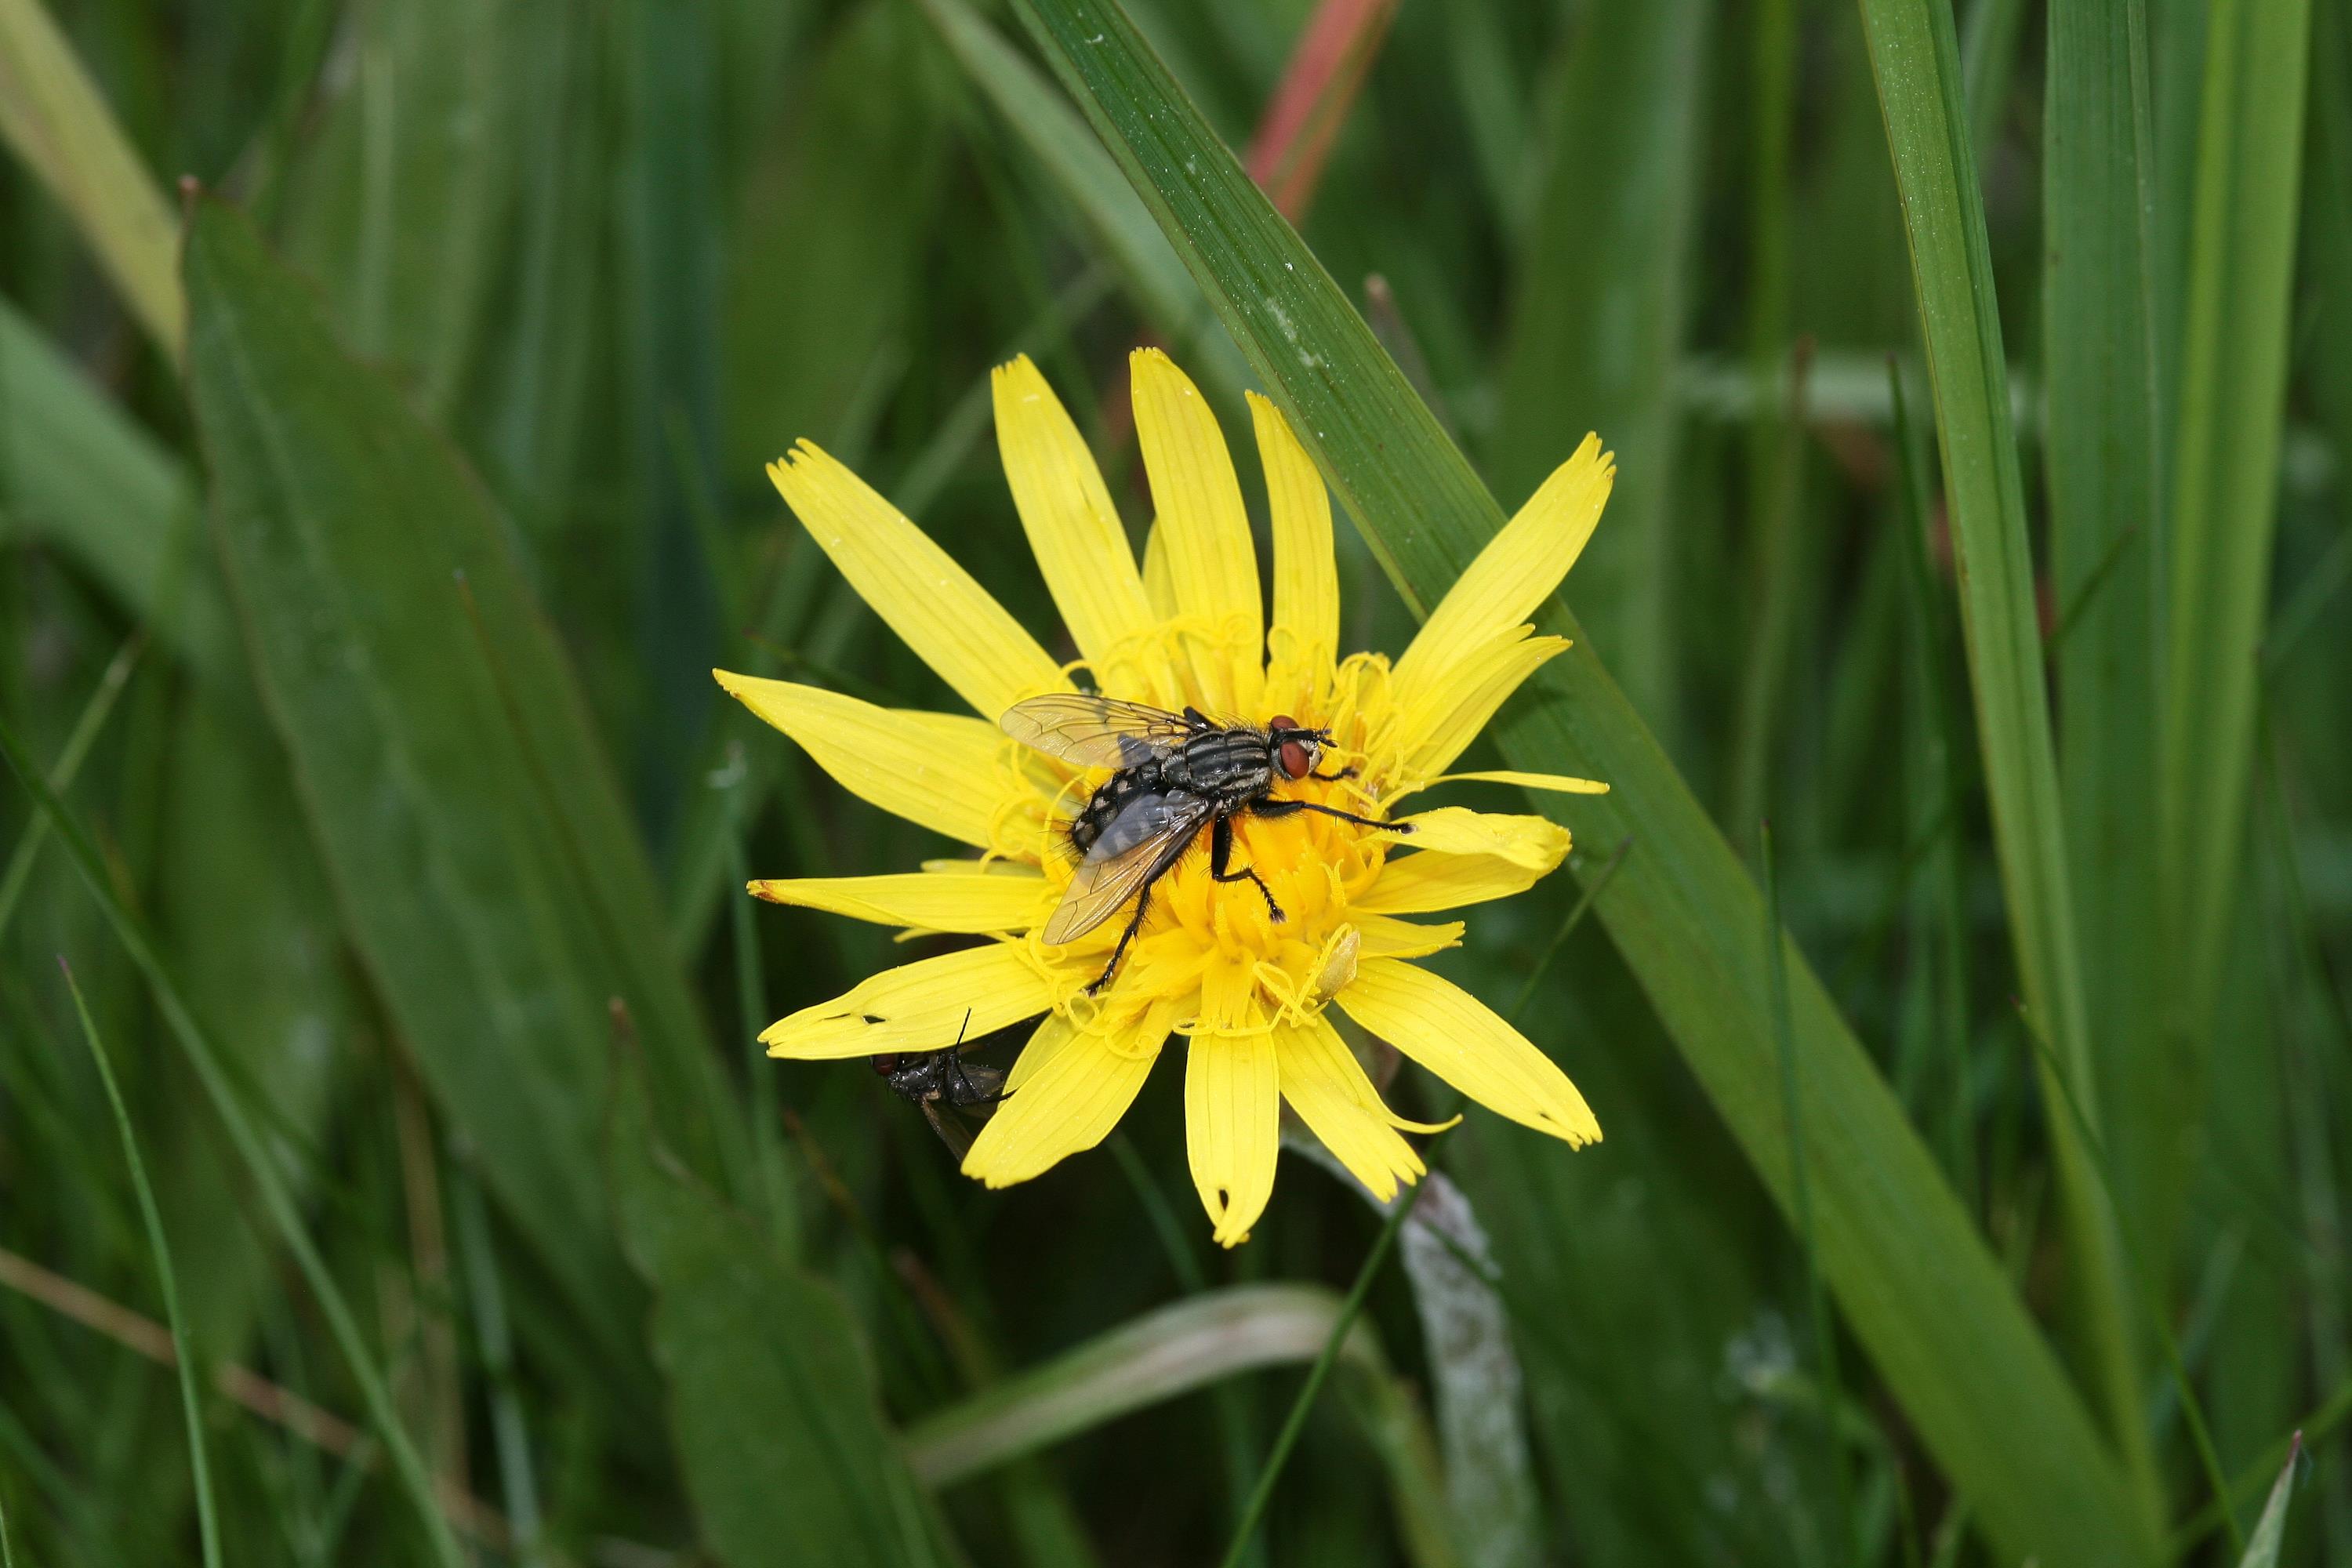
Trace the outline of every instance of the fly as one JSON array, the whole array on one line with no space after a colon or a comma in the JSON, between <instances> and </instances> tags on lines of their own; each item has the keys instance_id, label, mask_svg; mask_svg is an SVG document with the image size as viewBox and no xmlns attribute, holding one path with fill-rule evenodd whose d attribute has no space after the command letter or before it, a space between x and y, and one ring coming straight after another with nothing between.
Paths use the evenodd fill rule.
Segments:
<instances>
[{"instance_id":1,"label":"fly","mask_svg":"<svg viewBox=\"0 0 2352 1568\"><path fill-rule=\"evenodd\" d=\"M1357 769L1318 772L1330 732L1278 714L1265 727L1217 723L1189 706L1181 714L1090 693L1041 695L1017 704L1003 715L1000 726L1016 740L1073 764L1115 769L1067 827L1079 863L1071 883L1042 933L1046 943L1066 943L1097 928L1132 900L1135 907L1105 969L1087 989L1092 994L1107 985L1146 915L1153 885L1179 862L1205 826L1210 831L1210 873L1214 881L1254 883L1276 923L1286 918L1265 880L1252 867L1232 868L1233 817L1244 814L1273 819L1308 811L1367 827L1405 835L1411 826L1362 816L1317 802L1273 797L1277 783L1348 779Z\"/></svg>"},{"instance_id":2,"label":"fly","mask_svg":"<svg viewBox=\"0 0 2352 1568\"><path fill-rule=\"evenodd\" d=\"M967 1061L962 1053L963 1038L971 1016L968 1009L954 1047L929 1052L884 1053L871 1058L871 1066L894 1092L920 1108L935 1131L960 1161L970 1152L971 1137L960 1122L941 1116L942 1104L960 1110L992 1105L1003 1097L1004 1070Z\"/></svg>"}]
</instances>

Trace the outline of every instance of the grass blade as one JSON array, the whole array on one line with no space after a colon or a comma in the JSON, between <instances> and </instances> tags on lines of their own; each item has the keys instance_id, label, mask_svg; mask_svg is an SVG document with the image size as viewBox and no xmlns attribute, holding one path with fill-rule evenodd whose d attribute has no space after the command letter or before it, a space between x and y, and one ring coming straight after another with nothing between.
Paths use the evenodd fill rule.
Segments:
<instances>
[{"instance_id":1,"label":"grass blade","mask_svg":"<svg viewBox=\"0 0 2352 1568\"><path fill-rule=\"evenodd\" d=\"M829 1286L787 1263L751 1220L726 1206L663 1145L650 1111L642 1057L615 1008L620 1041L604 1148L615 1212L630 1258L656 1292L649 1334L669 1380L668 1411L678 1464L709 1548L731 1568L766 1568L809 1563L917 1568L944 1562L928 1510L876 1398L874 1370L845 1305Z\"/></svg>"},{"instance_id":2,"label":"grass blade","mask_svg":"<svg viewBox=\"0 0 2352 1568\"><path fill-rule=\"evenodd\" d=\"M2271 1490L2254 1531L2240 1559L2240 1568L2276 1568L2284 1542L2287 1515L2297 1474L2303 1464L2302 1435L2298 1432L2291 1444L2288 1458Z\"/></svg>"},{"instance_id":3,"label":"grass blade","mask_svg":"<svg viewBox=\"0 0 2352 1568\"><path fill-rule=\"evenodd\" d=\"M2259 706L2259 659L2277 507L2274 474L2282 438L2310 20L2308 0L2229 0L2211 8L2207 34L2171 472L2158 873L2168 936L2168 1026L2201 1058L2232 924Z\"/></svg>"},{"instance_id":4,"label":"grass blade","mask_svg":"<svg viewBox=\"0 0 2352 1568\"><path fill-rule=\"evenodd\" d=\"M2009 1553L2088 1563L2144 1562L2148 1540L2084 1411L1929 1155L1801 956L1787 954L1792 1041L1800 1057L1811 1182L1825 1276L1926 1445L1978 1506L1987 1529ZM1501 510L1312 254L1263 199L1118 7L1100 0L1022 0L1024 16L1412 607L1423 614L1503 522ZM1636 847L1598 910L1694 1072L1786 1212L1792 1187L1769 1006L1764 910L1758 890L1566 611L1555 603L1538 621L1578 642L1538 679L1500 736L1512 765L1606 776L1614 793L1559 806L1579 834L1606 842L1633 835Z\"/></svg>"},{"instance_id":5,"label":"grass blade","mask_svg":"<svg viewBox=\"0 0 2352 1568\"><path fill-rule=\"evenodd\" d=\"M60 793L71 789L90 748L104 726L144 647L144 637L134 633L111 659L73 728L48 774L51 787ZM35 867L47 827L47 820L37 816L26 826L0 874L0 937L5 937Z\"/></svg>"},{"instance_id":6,"label":"grass blade","mask_svg":"<svg viewBox=\"0 0 2352 1568\"><path fill-rule=\"evenodd\" d=\"M2053 637L2064 737L2060 779L2097 1098L2121 1216L2158 1278L2166 1278L2169 1205L2158 1192L2178 1116L2176 1072L2147 1058L2160 1045L2156 1008L2162 984L2152 845L2157 832L2158 696L2155 661L2158 487L2149 200L2153 153L2143 0L2054 0L2050 15L2043 204L2046 468L2051 520L2051 579L2057 603L2082 605Z\"/></svg>"},{"instance_id":7,"label":"grass blade","mask_svg":"<svg viewBox=\"0 0 2352 1568\"><path fill-rule=\"evenodd\" d=\"M180 1305L176 1275L159 1209L117 1080L81 991L69 965L60 957L59 967L68 987L88 1048L98 1069L129 1166L157 1274L170 1332L188 1439L198 1515L201 1553L206 1568L219 1568L221 1554L219 1524L205 1446L194 1364Z\"/></svg>"},{"instance_id":8,"label":"grass blade","mask_svg":"<svg viewBox=\"0 0 2352 1568\"><path fill-rule=\"evenodd\" d=\"M27 163L72 217L131 312L168 359L177 360L184 350L186 311L176 265L177 226L164 197L41 0L0 0L0 137Z\"/></svg>"},{"instance_id":9,"label":"grass blade","mask_svg":"<svg viewBox=\"0 0 2352 1568\"><path fill-rule=\"evenodd\" d=\"M1092 231L1147 322L1199 363L1196 371L1231 398L1246 374L1192 286L1181 260L1110 158L1062 95L963 0L921 0L922 7L963 69L1052 182L1063 192Z\"/></svg>"},{"instance_id":10,"label":"grass blade","mask_svg":"<svg viewBox=\"0 0 2352 1568\"><path fill-rule=\"evenodd\" d=\"M2031 553L1983 206L1966 115L1951 11L1937 0L1862 0L1862 13L1909 237L1921 326L1935 397L1983 773L2018 972L2028 1005L2048 1030L2074 1095L2094 1115L2098 1103L2089 1041ZM2133 1482L2145 1531L2160 1516L2160 1489L2142 1422L2139 1373L2114 1213L2072 1128L2061 1121L2053 1128L2072 1237L2076 1300L2110 1429Z\"/></svg>"},{"instance_id":11,"label":"grass blade","mask_svg":"<svg viewBox=\"0 0 2352 1568\"><path fill-rule=\"evenodd\" d=\"M203 547L201 518L194 483L173 454L53 345L37 326L4 300L0 301L0 529L48 542L112 595L130 617L150 627L159 642L211 682L236 678L238 654L211 557Z\"/></svg>"},{"instance_id":12,"label":"grass blade","mask_svg":"<svg viewBox=\"0 0 2352 1568\"><path fill-rule=\"evenodd\" d=\"M1676 440L1672 373L1684 338L1688 270L1703 166L1697 145L1706 84L1706 17L1695 0L1660 0L1651 5L1595 6L1579 14L1547 182L1523 248L1500 386L1503 408L1489 471L1504 495L1530 492L1590 427L1605 431L1621 461L1607 528L1597 534L1578 564L1587 626L1641 711L1664 729L1670 691L1673 520L1669 509ZM1591 331L1596 316L1612 322L1609 331Z\"/></svg>"},{"instance_id":13,"label":"grass blade","mask_svg":"<svg viewBox=\"0 0 2352 1568\"><path fill-rule=\"evenodd\" d=\"M659 897L564 659L473 476L390 384L349 360L311 299L231 211L209 198L198 204L189 244L192 394L214 475L215 530L261 686L352 937L446 1114L478 1147L484 1178L615 1348L635 1342L621 1316L633 1295L590 1182L603 1083L606 1000L622 994L643 1025L673 1142L706 1170L729 1169L740 1121L711 1113L717 1075L683 978L665 956Z\"/></svg>"},{"instance_id":14,"label":"grass blade","mask_svg":"<svg viewBox=\"0 0 2352 1568\"><path fill-rule=\"evenodd\" d=\"M1331 1327L1273 1444L1222 1563L1223 1568L1239 1568L1247 1553L1317 1396L1337 1362L1363 1308L1371 1285L1401 1230L1429 1184L1424 1181L1414 1185L1391 1208L1332 1321Z\"/></svg>"},{"instance_id":15,"label":"grass blade","mask_svg":"<svg viewBox=\"0 0 2352 1568\"><path fill-rule=\"evenodd\" d=\"M1323 1289L1297 1285L1241 1286L1187 1298L1132 1321L1045 1363L1017 1374L912 1426L907 1435L908 1452L918 1475L935 1487L950 1486L1120 1416L1250 1369L1307 1362L1318 1355L1330 1338L1340 1303ZM1342 1358L1369 1369L1385 1370L1385 1362L1367 1325L1342 1336Z\"/></svg>"},{"instance_id":16,"label":"grass blade","mask_svg":"<svg viewBox=\"0 0 2352 1568\"><path fill-rule=\"evenodd\" d=\"M293 1254L416 1511L436 1560L448 1568L461 1568L464 1559L436 1502L435 1487L393 1404L383 1373L359 1329L358 1322L308 1231L274 1156L247 1113L216 1048L197 1021L143 926L125 906L88 833L42 779L11 727L0 720L0 751L32 796L37 811L49 822L127 952L152 988L160 1013L226 1129L241 1163L287 1248Z\"/></svg>"}]
</instances>

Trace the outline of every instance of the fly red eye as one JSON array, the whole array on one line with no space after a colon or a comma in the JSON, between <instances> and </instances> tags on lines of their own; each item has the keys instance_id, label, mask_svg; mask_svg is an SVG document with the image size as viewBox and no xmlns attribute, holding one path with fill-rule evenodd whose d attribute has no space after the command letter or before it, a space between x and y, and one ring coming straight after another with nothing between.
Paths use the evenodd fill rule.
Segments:
<instances>
[{"instance_id":1,"label":"fly red eye","mask_svg":"<svg viewBox=\"0 0 2352 1568\"><path fill-rule=\"evenodd\" d=\"M1287 714L1277 714L1270 720L1269 728L1277 731L1294 730L1300 728L1296 720Z\"/></svg>"},{"instance_id":2,"label":"fly red eye","mask_svg":"<svg viewBox=\"0 0 2352 1568\"><path fill-rule=\"evenodd\" d=\"M898 1064L898 1056L895 1054L880 1054L871 1058L871 1066L877 1076L887 1076L895 1071Z\"/></svg>"},{"instance_id":3,"label":"fly red eye","mask_svg":"<svg viewBox=\"0 0 2352 1568\"><path fill-rule=\"evenodd\" d=\"M1288 741L1278 749L1278 763L1281 770L1286 777L1294 781L1304 778L1313 770L1313 760L1306 744L1297 741Z\"/></svg>"}]
</instances>

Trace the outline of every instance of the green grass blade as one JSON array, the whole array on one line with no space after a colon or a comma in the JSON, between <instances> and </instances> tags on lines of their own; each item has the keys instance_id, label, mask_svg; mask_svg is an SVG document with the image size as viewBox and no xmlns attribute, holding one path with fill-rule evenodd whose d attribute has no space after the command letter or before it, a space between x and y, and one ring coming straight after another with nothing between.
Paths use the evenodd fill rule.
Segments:
<instances>
[{"instance_id":1,"label":"green grass blade","mask_svg":"<svg viewBox=\"0 0 2352 1568\"><path fill-rule=\"evenodd\" d=\"M751 1219L730 1209L685 1169L661 1141L649 1108L641 1055L624 1033L604 1142L615 1215L632 1260L656 1291L649 1334L669 1381L668 1410L677 1462L709 1549L730 1568L780 1568L814 1562L851 1568L933 1568L945 1560L915 1480L877 1399L874 1367L845 1306L830 1286L787 1264Z\"/></svg>"},{"instance_id":2,"label":"green grass blade","mask_svg":"<svg viewBox=\"0 0 2352 1568\"><path fill-rule=\"evenodd\" d=\"M2143 0L2055 0L2050 14L2043 203L2045 421L2053 592L2059 605L2081 605L2053 637L2063 732L2060 781L2099 1109L2121 1215L2158 1278L2168 1278L2168 1203L2158 1194L2178 1111L2179 1073L2161 1061L2157 1005L2162 983L2153 856L2157 829L2156 566L2158 552L2158 420L2148 208L2153 153Z\"/></svg>"},{"instance_id":3,"label":"green grass blade","mask_svg":"<svg viewBox=\"0 0 2352 1568\"><path fill-rule=\"evenodd\" d=\"M1861 1561L1852 1496L1852 1482L1836 1417L1844 1404L1835 1344L1835 1330L1823 1286L1803 1148L1802 1102L1797 1058L1790 1035L1783 920L1769 826L1760 826L1759 844L1768 918L1771 1002L1780 1072L1780 1100L1792 1152L1792 1207L1796 1232L1805 1257L1807 1309L1816 1374L1822 1393L1822 1440L1831 1496L1836 1510L1836 1545L1830 1556L1832 1563L1853 1563Z\"/></svg>"},{"instance_id":4,"label":"green grass blade","mask_svg":"<svg viewBox=\"0 0 2352 1568\"><path fill-rule=\"evenodd\" d=\"M1195 289L1181 259L1111 158L1061 93L963 0L920 0L950 51L1007 127L1090 229L1146 321L1195 362L1195 373L1230 398L1246 379L1244 367Z\"/></svg>"},{"instance_id":5,"label":"green grass blade","mask_svg":"<svg viewBox=\"0 0 2352 1568\"><path fill-rule=\"evenodd\" d=\"M1863 0L1862 12L1909 238L1921 327L1935 397L1982 766L2017 970L2027 1004L2050 1035L2074 1096L2095 1114L2097 1080L2090 1050L2032 560L1981 194L1970 147L1951 13L1937 0ZM2139 1372L2114 1213L2071 1126L2053 1129L2074 1246L2070 1262L2111 1437L2121 1450L2148 1529L2160 1514L2160 1491L2141 1418Z\"/></svg>"},{"instance_id":6,"label":"green grass blade","mask_svg":"<svg viewBox=\"0 0 2352 1568\"><path fill-rule=\"evenodd\" d=\"M219 1568L221 1558L219 1521L205 1445L194 1363L183 1314L170 1247L129 1114L107 1054L82 993L69 965L60 959L59 967L65 977L88 1047L99 1072L130 1170L156 1270L171 1338L189 1446L198 1517L201 1554L206 1568Z\"/></svg>"},{"instance_id":7,"label":"green grass blade","mask_svg":"<svg viewBox=\"0 0 2352 1568\"><path fill-rule=\"evenodd\" d=\"M355 351L394 370L436 416L446 413L470 364L523 169L515 146L518 118L511 102L530 86L518 19L524 8L472 5L467 0L415 0L352 13L336 49L350 59L348 85L329 96L285 178L282 232L289 257L322 285Z\"/></svg>"},{"instance_id":8,"label":"green grass blade","mask_svg":"<svg viewBox=\"0 0 2352 1568\"><path fill-rule=\"evenodd\" d=\"M1427 1180L1415 1184L1392 1207L1366 1256L1276 1436L1222 1561L1223 1568L1241 1568L1320 1389L1339 1359L1380 1269L1402 1228L1429 1186Z\"/></svg>"},{"instance_id":9,"label":"green grass blade","mask_svg":"<svg viewBox=\"0 0 2352 1568\"><path fill-rule=\"evenodd\" d=\"M2291 1446L2288 1458L2270 1492L2255 1530L2240 1558L2239 1568L2276 1568L2284 1541L2286 1521L2295 1481L2304 1460L2300 1434Z\"/></svg>"},{"instance_id":10,"label":"green grass blade","mask_svg":"<svg viewBox=\"0 0 2352 1568\"><path fill-rule=\"evenodd\" d=\"M1800 1057L1809 1164L1824 1271L1850 1321L1929 1449L1971 1500L2004 1552L2076 1563L2138 1563L2149 1555L2147 1533L2079 1401L1915 1132L1806 963L1788 956L1792 1043ZM1311 253L1252 186L1121 11L1102 0L1024 0L1022 9L1056 66L1411 605L1424 614L1503 522L1503 512ZM1785 1211L1792 1189L1769 1007L1764 910L1756 888L1565 610L1553 605L1538 620L1579 642L1540 675L1499 736L1512 764L1605 776L1614 793L1556 806L1588 840L1636 845L1599 912L1687 1062Z\"/></svg>"},{"instance_id":11,"label":"green grass blade","mask_svg":"<svg viewBox=\"0 0 2352 1568\"><path fill-rule=\"evenodd\" d=\"M145 927L125 904L89 833L43 780L11 726L0 719L0 752L66 848L112 930L153 992L158 1009L227 1131L245 1173L300 1270L354 1381L439 1563L458 1568L465 1561L437 1502L435 1487L393 1404L383 1373L348 1303L304 1224L303 1217L263 1133L248 1114L220 1053L195 1017Z\"/></svg>"},{"instance_id":12,"label":"green grass blade","mask_svg":"<svg viewBox=\"0 0 2352 1568\"><path fill-rule=\"evenodd\" d=\"M2277 496L2273 479L2281 449L2310 21L2308 0L2231 0L2211 7L2206 42L2169 496L2158 871L2168 934L2168 1024L2199 1057L2217 1001L2234 909L2259 704L2258 656L2266 609Z\"/></svg>"},{"instance_id":13,"label":"green grass blade","mask_svg":"<svg viewBox=\"0 0 2352 1568\"><path fill-rule=\"evenodd\" d=\"M159 642L212 682L238 676L234 630L205 541L194 488L183 464L8 302L0 300L0 533L46 540L102 585L131 617L151 627Z\"/></svg>"},{"instance_id":14,"label":"green grass blade","mask_svg":"<svg viewBox=\"0 0 2352 1568\"><path fill-rule=\"evenodd\" d=\"M1706 9L1693 0L1656 0L1650 5L1595 6L1578 15L1546 184L1522 250L1499 388L1503 405L1488 473L1505 496L1529 493L1590 427L1606 431L1621 462L1607 529L1597 534L1578 564L1586 627L1650 722L1671 731L1673 567L1679 523L1671 511L1677 423L1672 384L1688 313L1687 280L1704 163L1697 151L1707 83ZM1596 316L1611 321L1608 331L1592 331Z\"/></svg>"},{"instance_id":15,"label":"green grass blade","mask_svg":"<svg viewBox=\"0 0 2352 1568\"><path fill-rule=\"evenodd\" d=\"M48 774L52 789L61 792L69 790L138 660L145 638L136 634L117 651L76 722ZM0 939L5 937L33 871L48 826L45 819L37 816L27 824L0 874Z\"/></svg>"},{"instance_id":16,"label":"green grass blade","mask_svg":"<svg viewBox=\"0 0 2352 1568\"><path fill-rule=\"evenodd\" d=\"M176 265L177 226L162 193L42 0L0 0L0 138L33 170L73 219L131 310L167 358L177 360L184 347L186 311Z\"/></svg>"},{"instance_id":17,"label":"green grass blade","mask_svg":"<svg viewBox=\"0 0 2352 1568\"><path fill-rule=\"evenodd\" d=\"M199 204L189 243L192 392L213 475L215 527L259 681L352 938L445 1111L478 1147L486 1181L614 1346L635 1341L622 1316L632 1297L593 1182L607 998L624 996L645 1031L667 1129L701 1170L720 1170L740 1119L712 1113L717 1073L680 973L666 958L659 897L564 658L509 549L506 531L467 469L390 384L352 363L334 341L312 296L268 255L240 217L211 199Z\"/></svg>"},{"instance_id":18,"label":"green grass blade","mask_svg":"<svg viewBox=\"0 0 2352 1568\"><path fill-rule=\"evenodd\" d=\"M1254 1368L1311 1362L1322 1352L1339 1310L1339 1299L1319 1287L1255 1284L1192 1296L1142 1315L1041 1365L1013 1375L909 1427L907 1447L916 1472L933 1486L953 1485L1135 1411ZM1386 1363L1368 1324L1344 1337L1342 1357L1369 1370L1384 1370Z\"/></svg>"}]
</instances>

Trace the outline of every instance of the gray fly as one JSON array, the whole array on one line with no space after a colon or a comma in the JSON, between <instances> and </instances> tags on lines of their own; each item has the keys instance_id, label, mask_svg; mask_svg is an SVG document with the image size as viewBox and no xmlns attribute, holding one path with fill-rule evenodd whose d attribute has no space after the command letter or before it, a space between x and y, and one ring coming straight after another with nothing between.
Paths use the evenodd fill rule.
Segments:
<instances>
[{"instance_id":1,"label":"gray fly","mask_svg":"<svg viewBox=\"0 0 2352 1568\"><path fill-rule=\"evenodd\" d=\"M1218 723L1189 706L1181 714L1093 694L1074 692L1034 697L1013 707L1000 721L1003 731L1029 746L1074 764L1114 769L1067 827L1078 864L1073 880L1042 933L1047 943L1066 943L1097 928L1133 900L1133 912L1105 968L1087 990L1097 993L1108 984L1146 915L1153 885L1180 861L1205 826L1210 830L1210 873L1216 882L1253 882L1277 923L1286 917L1262 877L1252 867L1232 868L1233 817L1244 814L1272 819L1307 811L1370 828L1405 835L1411 827L1362 816L1317 802L1274 797L1277 784L1349 778L1357 770L1317 771L1331 735L1279 714L1265 726Z\"/></svg>"}]
</instances>

